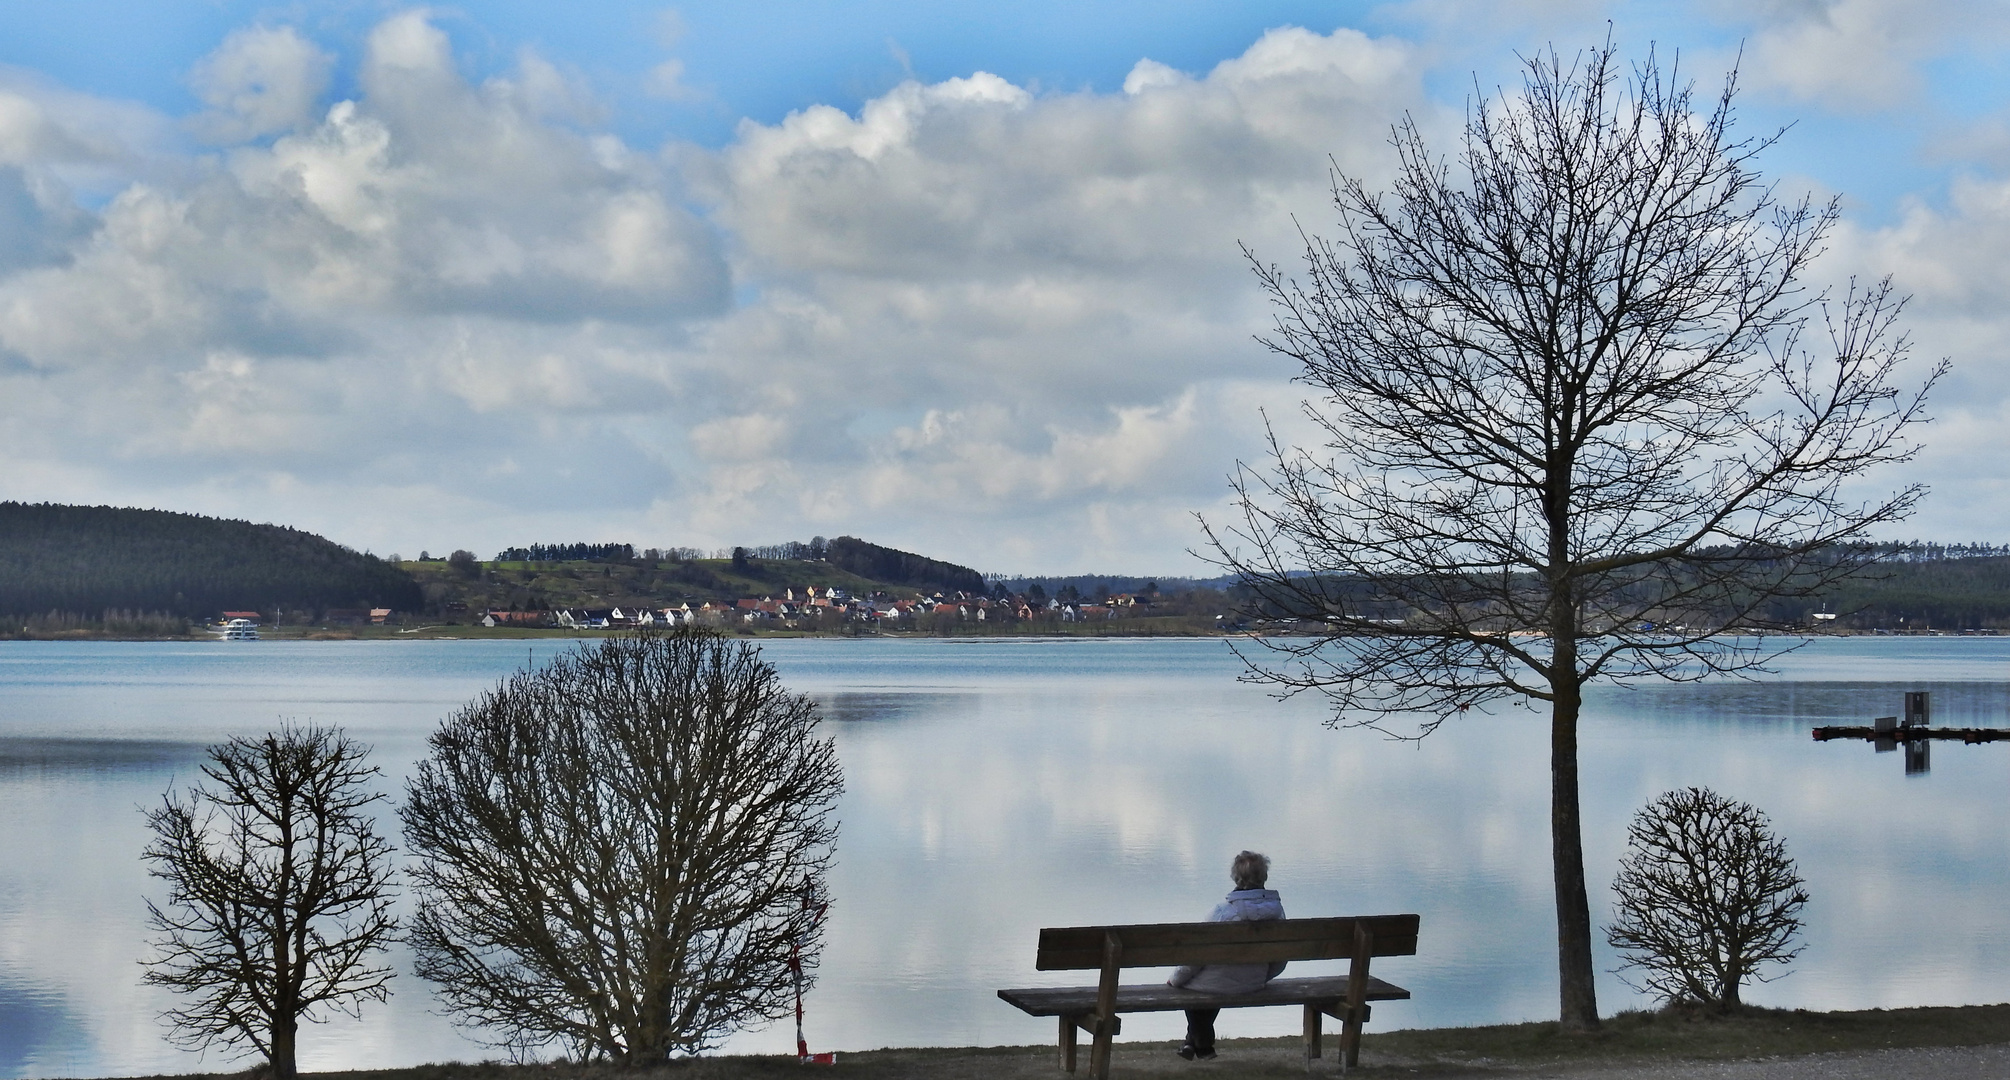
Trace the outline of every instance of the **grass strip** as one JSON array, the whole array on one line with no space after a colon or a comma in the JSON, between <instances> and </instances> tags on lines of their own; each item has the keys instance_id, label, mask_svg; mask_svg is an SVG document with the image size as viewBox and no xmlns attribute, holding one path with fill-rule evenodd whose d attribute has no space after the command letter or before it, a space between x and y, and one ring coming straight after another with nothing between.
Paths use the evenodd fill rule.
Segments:
<instances>
[{"instance_id":1,"label":"grass strip","mask_svg":"<svg viewBox=\"0 0 2010 1080\"><path fill-rule=\"evenodd\" d=\"M1564 1034L1554 1022L1395 1031L1364 1036L1364 1066L1368 1055L1389 1063L1498 1065L1519 1067L1581 1063L1616 1064L1741 1060L1912 1047L1946 1047L2010 1043L2010 1004L1829 1012L1747 1008L1727 1016L1690 1008L1626 1013L1607 1019L1596 1033Z\"/></svg>"},{"instance_id":2,"label":"grass strip","mask_svg":"<svg viewBox=\"0 0 2010 1080\"><path fill-rule=\"evenodd\" d=\"M1727 1017L1690 1009L1621 1013L1590 1034L1565 1034L1553 1022L1394 1031L1364 1036L1361 1066L1349 1076L1467 1077L1517 1074L1527 1070L1762 1059L1918 1047L1953 1047L2010 1043L2010 1004L1832 1012L1748 1008ZM793 1057L708 1056L645 1069L574 1063L513 1064L501 1062L432 1064L400 1069L311 1074L329 1080L763 1080L774 1077L867 1077L904 1080L1052 1080L1063 1075L1054 1046L887 1049L840 1054L834 1067L801 1067ZM1307 1075L1298 1038L1223 1040L1213 1062L1189 1063L1173 1055L1171 1042L1118 1043L1112 1056L1112 1078L1187 1077L1196 1080L1236 1080ZM1329 1031L1316 1075L1338 1075L1337 1034ZM1087 1041L1080 1049L1077 1077L1088 1077ZM252 1079L258 1069L226 1075Z\"/></svg>"}]
</instances>

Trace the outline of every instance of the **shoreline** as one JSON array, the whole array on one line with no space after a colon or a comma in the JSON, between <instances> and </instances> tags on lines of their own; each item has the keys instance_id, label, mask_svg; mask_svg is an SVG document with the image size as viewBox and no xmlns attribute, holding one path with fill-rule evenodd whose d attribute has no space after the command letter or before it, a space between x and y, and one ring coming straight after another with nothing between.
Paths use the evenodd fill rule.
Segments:
<instances>
[{"instance_id":1,"label":"shoreline","mask_svg":"<svg viewBox=\"0 0 2010 1080\"><path fill-rule=\"evenodd\" d=\"M930 631L854 633L807 630L747 630L712 626L725 636L755 641L770 640L1031 641L1126 639L1263 640L1270 638L1312 638L1319 635L1303 632L1201 631L1156 626L1125 630L1103 629L1055 632L1051 629L981 633L941 633ZM483 627L478 625L430 624L413 627L304 627L261 630L259 641L304 642L538 640L595 640L637 632L635 628L584 630L559 627ZM213 632L149 636L75 630L44 634L0 634L0 642L164 642L173 643L226 642ZM1762 636L1777 640L1797 639L1803 643L1827 640L1884 639L1910 641L1927 639L1982 640L2010 636L1991 632L1911 631L1893 632L1768 633ZM1726 634L1727 639L1760 636L1748 634Z\"/></svg>"},{"instance_id":2,"label":"shoreline","mask_svg":"<svg viewBox=\"0 0 2010 1080\"><path fill-rule=\"evenodd\" d=\"M579 630L565 628L487 627L443 624L409 628L306 628L262 631L257 641L274 642L549 640L594 640L634 633L633 629ZM842 641L890 640L911 641L991 641L995 640L1052 641L1116 639L1216 639L1310 636L1284 633L1258 635L1246 633L1177 631L1153 627L1131 631L1079 632L1019 632L944 634L929 632L846 633L791 630L742 631L715 627L727 637L754 641L812 639ZM70 631L47 635L0 634L0 642L112 642L227 643L213 633L166 636L142 636Z\"/></svg>"}]
</instances>

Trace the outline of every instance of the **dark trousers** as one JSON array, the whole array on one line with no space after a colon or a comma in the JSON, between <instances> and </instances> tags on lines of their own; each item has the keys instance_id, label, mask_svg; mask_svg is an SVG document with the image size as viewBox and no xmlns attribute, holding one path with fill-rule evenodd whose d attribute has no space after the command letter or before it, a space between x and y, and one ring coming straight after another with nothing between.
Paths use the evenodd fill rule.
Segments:
<instances>
[{"instance_id":1,"label":"dark trousers","mask_svg":"<svg viewBox=\"0 0 2010 1080\"><path fill-rule=\"evenodd\" d=\"M1186 1043L1202 1054L1213 1053L1215 1038L1214 1023L1221 1010L1217 1008L1210 1009L1186 1009L1187 1029Z\"/></svg>"}]
</instances>

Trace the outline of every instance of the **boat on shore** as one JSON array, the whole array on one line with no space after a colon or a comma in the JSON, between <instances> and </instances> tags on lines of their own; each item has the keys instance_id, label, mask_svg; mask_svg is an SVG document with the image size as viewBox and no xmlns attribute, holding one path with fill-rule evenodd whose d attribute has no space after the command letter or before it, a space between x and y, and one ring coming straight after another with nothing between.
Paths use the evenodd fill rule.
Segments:
<instances>
[{"instance_id":1,"label":"boat on shore","mask_svg":"<svg viewBox=\"0 0 2010 1080\"><path fill-rule=\"evenodd\" d=\"M221 640L259 640L258 624L254 621L246 618L233 618L211 629L212 633L218 634Z\"/></svg>"}]
</instances>

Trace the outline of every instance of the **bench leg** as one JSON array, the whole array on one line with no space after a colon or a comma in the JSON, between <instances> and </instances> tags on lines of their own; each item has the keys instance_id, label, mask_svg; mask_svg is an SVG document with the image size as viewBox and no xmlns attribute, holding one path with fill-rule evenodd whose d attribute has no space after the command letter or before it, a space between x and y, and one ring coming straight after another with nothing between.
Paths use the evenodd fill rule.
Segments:
<instances>
[{"instance_id":1,"label":"bench leg","mask_svg":"<svg viewBox=\"0 0 2010 1080\"><path fill-rule=\"evenodd\" d=\"M1359 1046L1362 1026L1368 1018L1367 989L1370 962L1372 958L1374 937L1365 924L1357 921L1355 925L1355 947L1349 968L1347 1004L1347 1013L1343 1028L1341 1046L1342 1072L1358 1064Z\"/></svg>"},{"instance_id":2,"label":"bench leg","mask_svg":"<svg viewBox=\"0 0 2010 1080\"><path fill-rule=\"evenodd\" d=\"M1306 1068L1309 1073L1312 1068L1312 1062L1322 1056L1322 1014L1319 1006L1308 1004L1303 1007L1303 1033L1305 1048Z\"/></svg>"},{"instance_id":3,"label":"bench leg","mask_svg":"<svg viewBox=\"0 0 2010 1080\"><path fill-rule=\"evenodd\" d=\"M1091 1074L1095 1080L1107 1080L1109 1073L1112 1037L1109 1024L1100 1023L1092 1041Z\"/></svg>"},{"instance_id":4,"label":"bench leg","mask_svg":"<svg viewBox=\"0 0 2010 1080\"><path fill-rule=\"evenodd\" d=\"M1368 1008L1365 1004L1352 1006L1348 1011L1343 1027L1341 1046L1342 1071L1358 1065L1359 1050L1363 1024L1367 1018Z\"/></svg>"},{"instance_id":5,"label":"bench leg","mask_svg":"<svg viewBox=\"0 0 2010 1080\"><path fill-rule=\"evenodd\" d=\"M1059 1019L1059 1044L1062 1068L1069 1073L1075 1072L1077 1063L1077 1017L1072 1015L1061 1015Z\"/></svg>"}]
</instances>

